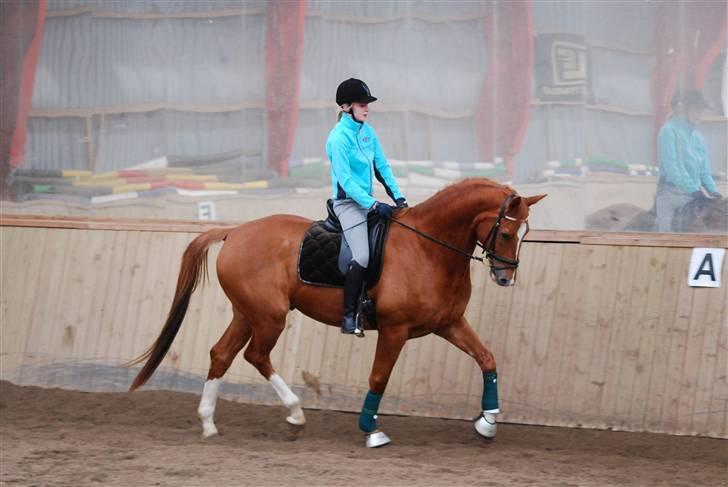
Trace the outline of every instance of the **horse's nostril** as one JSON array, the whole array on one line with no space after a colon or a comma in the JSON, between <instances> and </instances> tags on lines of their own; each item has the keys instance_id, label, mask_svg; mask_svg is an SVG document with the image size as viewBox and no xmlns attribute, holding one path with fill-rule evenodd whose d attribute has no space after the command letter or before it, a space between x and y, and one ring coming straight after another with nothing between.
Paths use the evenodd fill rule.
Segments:
<instances>
[{"instance_id":1,"label":"horse's nostril","mask_svg":"<svg viewBox=\"0 0 728 487\"><path fill-rule=\"evenodd\" d=\"M504 285L508 284L509 280L506 278L501 277L501 278L498 279L499 283L499 284Z\"/></svg>"}]
</instances>

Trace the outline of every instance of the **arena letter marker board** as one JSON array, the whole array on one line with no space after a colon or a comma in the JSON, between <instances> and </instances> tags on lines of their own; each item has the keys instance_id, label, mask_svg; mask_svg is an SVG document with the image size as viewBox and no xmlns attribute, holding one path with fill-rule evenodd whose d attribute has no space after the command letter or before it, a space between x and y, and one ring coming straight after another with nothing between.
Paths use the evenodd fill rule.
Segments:
<instances>
[{"instance_id":1,"label":"arena letter marker board","mask_svg":"<svg viewBox=\"0 0 728 487\"><path fill-rule=\"evenodd\" d=\"M710 287L717 288L721 287L721 272L725 250L721 248L694 248L692 253L689 270L688 279L688 285L692 287Z\"/></svg>"}]
</instances>

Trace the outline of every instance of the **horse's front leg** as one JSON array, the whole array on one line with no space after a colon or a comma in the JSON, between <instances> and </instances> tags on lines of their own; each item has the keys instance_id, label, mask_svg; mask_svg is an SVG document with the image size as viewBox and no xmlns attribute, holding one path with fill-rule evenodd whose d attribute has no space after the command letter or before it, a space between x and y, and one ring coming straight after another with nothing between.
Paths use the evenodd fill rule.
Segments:
<instances>
[{"instance_id":1,"label":"horse's front leg","mask_svg":"<svg viewBox=\"0 0 728 487\"><path fill-rule=\"evenodd\" d=\"M377 429L377 414L380 402L393 368L404 345L408 338L408 330L406 326L382 329L379 333L374 361L369 379L370 389L367 394L359 418L359 426L366 436L366 446L372 448L386 445L391 441L387 435Z\"/></svg>"},{"instance_id":2,"label":"horse's front leg","mask_svg":"<svg viewBox=\"0 0 728 487\"><path fill-rule=\"evenodd\" d=\"M474 425L477 432L488 439L496 436L496 420L495 415L500 412L498 398L496 363L493 355L482 343L480 339L466 319L462 317L459 321L435 332L437 334L465 352L475 359L483 374L484 385L481 406L481 413Z\"/></svg>"}]
</instances>

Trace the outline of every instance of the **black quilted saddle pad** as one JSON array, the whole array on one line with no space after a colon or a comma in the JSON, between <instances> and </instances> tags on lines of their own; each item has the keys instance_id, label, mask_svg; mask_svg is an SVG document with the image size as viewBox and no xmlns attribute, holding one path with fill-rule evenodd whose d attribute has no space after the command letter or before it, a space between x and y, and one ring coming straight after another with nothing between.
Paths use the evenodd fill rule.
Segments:
<instances>
[{"instance_id":1,"label":"black quilted saddle pad","mask_svg":"<svg viewBox=\"0 0 728 487\"><path fill-rule=\"evenodd\" d=\"M298 271L299 277L304 283L321 286L338 287L343 288L345 277L339 269L338 262L341 245L342 233L332 230L322 221L315 221L307 230L302 241L298 259ZM373 288L378 281L381 274L384 250L390 221L371 217L368 223L370 256L365 285L367 290Z\"/></svg>"},{"instance_id":2,"label":"black quilted saddle pad","mask_svg":"<svg viewBox=\"0 0 728 487\"><path fill-rule=\"evenodd\" d=\"M345 278L338 268L338 258L341 247L341 233L329 231L324 225L322 221L315 221L307 230L303 239L299 253L298 268L299 277L304 283L323 286L343 287Z\"/></svg>"}]
</instances>

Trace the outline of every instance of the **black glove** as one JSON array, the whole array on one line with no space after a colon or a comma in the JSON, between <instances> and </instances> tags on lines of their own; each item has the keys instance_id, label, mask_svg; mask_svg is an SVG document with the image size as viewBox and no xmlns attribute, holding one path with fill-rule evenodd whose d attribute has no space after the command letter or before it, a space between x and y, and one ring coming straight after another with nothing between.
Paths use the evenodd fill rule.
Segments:
<instances>
[{"instance_id":1,"label":"black glove","mask_svg":"<svg viewBox=\"0 0 728 487\"><path fill-rule=\"evenodd\" d=\"M380 202L376 202L373 207L371 211L375 212L381 217L386 219L391 218L393 211L393 207L384 203Z\"/></svg>"},{"instance_id":2,"label":"black glove","mask_svg":"<svg viewBox=\"0 0 728 487\"><path fill-rule=\"evenodd\" d=\"M722 199L723 197L721 193L717 191L714 191L709 193L712 199Z\"/></svg>"},{"instance_id":3,"label":"black glove","mask_svg":"<svg viewBox=\"0 0 728 487\"><path fill-rule=\"evenodd\" d=\"M398 208L407 208L408 206L408 204L405 198L404 197L400 197L395 200L396 206Z\"/></svg>"}]
</instances>

